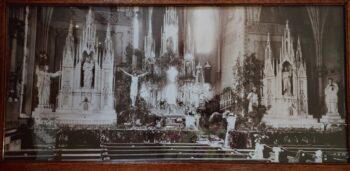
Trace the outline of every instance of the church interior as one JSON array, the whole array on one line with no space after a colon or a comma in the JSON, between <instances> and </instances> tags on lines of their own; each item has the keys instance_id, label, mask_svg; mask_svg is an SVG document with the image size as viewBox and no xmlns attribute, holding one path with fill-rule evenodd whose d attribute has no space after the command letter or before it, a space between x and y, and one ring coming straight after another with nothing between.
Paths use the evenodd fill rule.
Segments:
<instances>
[{"instance_id":1,"label":"church interior","mask_svg":"<svg viewBox=\"0 0 350 171\"><path fill-rule=\"evenodd\" d=\"M60 160L64 161L83 160L99 161L128 160L182 160L284 162L292 163L307 162L314 163L347 161L346 134L345 81L344 75L345 55L344 9L334 6L279 7L275 6L223 7L63 7L18 6L9 8L8 17L8 45L9 51L5 124L5 160ZM129 154L123 152L122 148L128 148ZM177 152L166 153L172 150Z\"/></svg>"}]
</instances>

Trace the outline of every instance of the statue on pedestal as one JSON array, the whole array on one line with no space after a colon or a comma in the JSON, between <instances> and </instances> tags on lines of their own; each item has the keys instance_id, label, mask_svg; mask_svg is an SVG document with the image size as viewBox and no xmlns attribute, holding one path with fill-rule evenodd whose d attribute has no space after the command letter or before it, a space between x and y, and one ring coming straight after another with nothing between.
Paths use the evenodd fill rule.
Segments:
<instances>
[{"instance_id":1,"label":"statue on pedestal","mask_svg":"<svg viewBox=\"0 0 350 171\"><path fill-rule=\"evenodd\" d=\"M328 84L325 89L325 101L327 108L327 113L338 113L338 98L337 94L339 89L338 85L335 83L334 83L332 78L327 79L329 80Z\"/></svg>"},{"instance_id":2,"label":"statue on pedestal","mask_svg":"<svg viewBox=\"0 0 350 171\"><path fill-rule=\"evenodd\" d=\"M43 106L49 105L50 93L51 78L57 77L57 76L61 75L61 71L59 71L55 73L49 73L48 70L48 65L45 65L43 70L40 70L38 66L36 69L37 81L36 87L37 85L38 91L39 106Z\"/></svg>"},{"instance_id":3,"label":"statue on pedestal","mask_svg":"<svg viewBox=\"0 0 350 171\"><path fill-rule=\"evenodd\" d=\"M328 80L328 84L325 89L324 91L325 93L325 103L327 108L327 112L325 116L324 114L320 120L320 122L324 123L329 124L329 126L325 128L327 129L330 128L332 124L344 124L345 122L345 120L340 117L338 110L338 94L337 96L339 89L338 84L334 82L332 78L329 78Z\"/></svg>"},{"instance_id":4,"label":"statue on pedestal","mask_svg":"<svg viewBox=\"0 0 350 171\"><path fill-rule=\"evenodd\" d=\"M253 87L252 92L249 93L247 97L247 100L249 100L248 111L248 112L252 112L253 111L253 107L258 106L258 96L256 92L256 87Z\"/></svg>"}]
</instances>

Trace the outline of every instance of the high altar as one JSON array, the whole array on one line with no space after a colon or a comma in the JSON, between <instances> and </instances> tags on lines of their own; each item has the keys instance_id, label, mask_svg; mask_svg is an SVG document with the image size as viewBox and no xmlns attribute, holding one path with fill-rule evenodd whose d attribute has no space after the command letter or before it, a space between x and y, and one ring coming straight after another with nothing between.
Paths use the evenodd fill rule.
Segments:
<instances>
[{"instance_id":1,"label":"high altar","mask_svg":"<svg viewBox=\"0 0 350 171\"><path fill-rule=\"evenodd\" d=\"M282 41L279 58L275 61L272 56L269 33L267 37L267 43L265 49L265 59L263 83L263 95L262 102L267 108L267 113L262 120L266 125L281 128L283 127L288 128L323 128L323 124L316 122L318 121L308 114L308 101L307 82L306 65L302 56L302 52L299 37L296 50L294 50L293 44L293 40L290 34L289 26L287 21L282 37Z\"/></svg>"},{"instance_id":2,"label":"high altar","mask_svg":"<svg viewBox=\"0 0 350 171\"><path fill-rule=\"evenodd\" d=\"M96 26L94 23L93 13L90 9L87 15L82 37L79 43L79 47L76 55L75 50L73 31L73 24L70 23L68 34L66 38L66 43L64 48L61 69L60 85L59 86L58 103L56 111L53 113L51 108L45 108L38 106L33 113L36 122L40 123L43 118L55 118L55 122L61 124L96 124L100 125L116 123L117 118L114 101L114 70L113 66L114 62L114 57L113 46L111 36L111 27L108 23L103 52L99 52L98 41L96 35Z\"/></svg>"},{"instance_id":3,"label":"high altar","mask_svg":"<svg viewBox=\"0 0 350 171\"><path fill-rule=\"evenodd\" d=\"M159 83L145 82L141 84L140 95L147 103L151 113L165 118L167 127L175 125L175 120L179 118L190 117L189 113L196 114L195 109L212 97L211 84L204 81L204 76L205 68L211 68L210 64L207 62L204 68L199 61L196 63L195 58L194 41L191 30L191 25L187 22L185 34L184 57L180 57L181 64L179 65L170 64L165 70L166 76L166 82L164 86L159 86ZM164 56L170 55L170 58L179 58L179 24L177 10L171 7L166 9L163 20L161 35L161 39L160 58ZM152 28L151 21L152 9L150 8L148 17L148 33L145 37L145 54L146 62L144 68L156 67L155 63L151 64L155 57L154 40L151 33Z\"/></svg>"}]
</instances>

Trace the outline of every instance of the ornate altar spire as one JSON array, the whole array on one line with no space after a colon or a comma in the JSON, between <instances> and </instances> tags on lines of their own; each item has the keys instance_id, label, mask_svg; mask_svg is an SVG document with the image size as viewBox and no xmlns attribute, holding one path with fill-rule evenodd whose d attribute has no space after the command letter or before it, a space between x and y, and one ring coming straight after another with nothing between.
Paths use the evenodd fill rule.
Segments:
<instances>
[{"instance_id":1,"label":"ornate altar spire","mask_svg":"<svg viewBox=\"0 0 350 171\"><path fill-rule=\"evenodd\" d=\"M136 49L140 48L139 47L139 22L138 17L139 13L139 9L138 7L134 7L133 10L134 15L133 18L133 47Z\"/></svg>"},{"instance_id":2,"label":"ornate altar spire","mask_svg":"<svg viewBox=\"0 0 350 171\"><path fill-rule=\"evenodd\" d=\"M95 52L96 36L96 27L94 24L94 20L92 10L90 7L89 10L87 17L86 15L86 21L85 26L83 30L82 45L82 52L84 52L84 51L88 54L94 53Z\"/></svg>"},{"instance_id":3,"label":"ornate altar spire","mask_svg":"<svg viewBox=\"0 0 350 171\"><path fill-rule=\"evenodd\" d=\"M177 10L173 7L168 7L165 12L163 20L163 25L161 29L161 49L160 54L163 55L168 52L171 51L176 55L178 54L178 39L179 41L178 34L179 29L178 22L178 17L176 11Z\"/></svg>"},{"instance_id":4,"label":"ornate altar spire","mask_svg":"<svg viewBox=\"0 0 350 171\"><path fill-rule=\"evenodd\" d=\"M192 37L191 27L190 23L187 23L186 41L185 44L185 59L189 60L193 60L194 52L194 41Z\"/></svg>"},{"instance_id":5,"label":"ornate altar spire","mask_svg":"<svg viewBox=\"0 0 350 171\"><path fill-rule=\"evenodd\" d=\"M75 50L74 49L74 43L73 28L73 24L71 19L68 30L68 33L66 39L64 48L63 53L63 61L62 65L65 66L72 66L73 64Z\"/></svg>"},{"instance_id":6,"label":"ornate altar spire","mask_svg":"<svg viewBox=\"0 0 350 171\"><path fill-rule=\"evenodd\" d=\"M267 43L265 49L265 60L272 60L271 57L271 52L270 37L270 33L268 33L267 36Z\"/></svg>"},{"instance_id":7,"label":"ornate altar spire","mask_svg":"<svg viewBox=\"0 0 350 171\"><path fill-rule=\"evenodd\" d=\"M153 7L149 7L148 22L148 36L151 35L152 35L152 21Z\"/></svg>"},{"instance_id":8,"label":"ornate altar spire","mask_svg":"<svg viewBox=\"0 0 350 171\"><path fill-rule=\"evenodd\" d=\"M144 45L145 55L146 59L148 59L153 60L155 57L155 40L153 39L152 26L152 18L153 8L151 7L149 7L148 20L148 33L146 37L145 36Z\"/></svg>"},{"instance_id":9,"label":"ornate altar spire","mask_svg":"<svg viewBox=\"0 0 350 171\"><path fill-rule=\"evenodd\" d=\"M298 35L297 43L296 56L296 60L298 64L298 65L303 63L302 54L300 42L300 39Z\"/></svg>"},{"instance_id":10,"label":"ornate altar spire","mask_svg":"<svg viewBox=\"0 0 350 171\"><path fill-rule=\"evenodd\" d=\"M178 16L177 16L175 7L168 7L170 8L166 8L166 10L164 18L164 23L168 25L177 25L178 23Z\"/></svg>"},{"instance_id":11,"label":"ornate altar spire","mask_svg":"<svg viewBox=\"0 0 350 171\"><path fill-rule=\"evenodd\" d=\"M104 60L104 65L113 65L114 53L112 45L111 32L111 27L110 23L108 23L107 28L105 42L104 51L104 55L103 62Z\"/></svg>"},{"instance_id":12,"label":"ornate altar spire","mask_svg":"<svg viewBox=\"0 0 350 171\"><path fill-rule=\"evenodd\" d=\"M296 54L296 63L299 70L299 76L306 76L306 64L302 56L302 51L300 41L299 35L298 37L297 45Z\"/></svg>"},{"instance_id":13,"label":"ornate altar spire","mask_svg":"<svg viewBox=\"0 0 350 171\"><path fill-rule=\"evenodd\" d=\"M272 75L273 75L273 62L271 49L270 40L270 33L268 33L267 36L267 41L265 49L265 74Z\"/></svg>"},{"instance_id":14,"label":"ornate altar spire","mask_svg":"<svg viewBox=\"0 0 350 171\"><path fill-rule=\"evenodd\" d=\"M290 33L289 22L287 19L286 24L286 26L282 38L281 57L281 62L286 61L284 60L291 62L289 63L294 63L294 53L293 42Z\"/></svg>"}]
</instances>

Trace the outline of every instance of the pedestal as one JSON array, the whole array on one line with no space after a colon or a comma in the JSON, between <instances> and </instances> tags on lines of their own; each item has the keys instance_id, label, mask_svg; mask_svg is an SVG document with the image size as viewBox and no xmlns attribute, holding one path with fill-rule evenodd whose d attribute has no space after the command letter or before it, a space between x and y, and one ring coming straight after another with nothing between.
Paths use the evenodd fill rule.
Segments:
<instances>
[{"instance_id":1,"label":"pedestal","mask_svg":"<svg viewBox=\"0 0 350 171\"><path fill-rule=\"evenodd\" d=\"M53 113L51 109L36 109L33 113L32 117L33 117L36 125L43 124L48 125L58 125L62 124L73 125L113 125L117 123L117 115L115 111L114 110L110 111L89 112L69 111L65 111L61 110L61 111L54 112Z\"/></svg>"},{"instance_id":2,"label":"pedestal","mask_svg":"<svg viewBox=\"0 0 350 171\"><path fill-rule=\"evenodd\" d=\"M340 113L327 113L325 116L324 114L320 120L320 122L328 124L345 124L345 120L341 118L342 117L338 114Z\"/></svg>"},{"instance_id":3,"label":"pedestal","mask_svg":"<svg viewBox=\"0 0 350 171\"><path fill-rule=\"evenodd\" d=\"M274 128L308 128L323 129L324 127L325 126L321 123L318 123L317 119L314 119L311 115L297 116L280 116L270 115L268 114L263 117L262 122L263 122L268 126L270 126Z\"/></svg>"}]
</instances>

